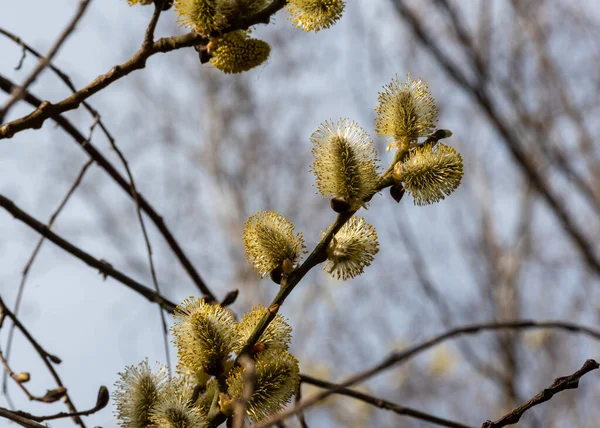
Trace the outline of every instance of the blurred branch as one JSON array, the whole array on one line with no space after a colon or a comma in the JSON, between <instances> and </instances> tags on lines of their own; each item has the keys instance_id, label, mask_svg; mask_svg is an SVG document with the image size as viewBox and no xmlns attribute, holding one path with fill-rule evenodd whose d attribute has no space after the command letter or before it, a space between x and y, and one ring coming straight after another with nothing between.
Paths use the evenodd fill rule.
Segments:
<instances>
[{"instance_id":1,"label":"blurred branch","mask_svg":"<svg viewBox=\"0 0 600 428\"><path fill-rule=\"evenodd\" d=\"M391 0L397 11L398 15L404 19L417 37L451 78L469 94L478 104L487 116L491 123L503 138L514 159L531 182L534 187L542 196L558 219L566 233L570 236L582 254L588 265L600 276L600 261L595 254L593 247L578 229L574 221L557 196L553 193L548 184L521 146L518 138L508 124L503 121L492 102L488 91L481 80L474 84L456 67L447 55L442 52L439 46L423 26L419 19L402 0Z\"/></svg>"},{"instance_id":2,"label":"blurred branch","mask_svg":"<svg viewBox=\"0 0 600 428\"><path fill-rule=\"evenodd\" d=\"M572 323L559 321L528 321L521 321L475 324L453 329L426 341L402 351L393 353L378 365L359 373L338 384L336 388L325 391L308 398L291 409L283 412L262 423L257 425L257 428L266 428L272 426L279 421L291 416L325 399L339 390L363 381L385 370L403 362L449 339L464 335L471 335L486 331L493 331L509 329L521 330L530 329L557 329L587 335L600 341L600 332L587 327Z\"/></svg>"},{"instance_id":3,"label":"blurred branch","mask_svg":"<svg viewBox=\"0 0 600 428\"><path fill-rule=\"evenodd\" d=\"M250 400L255 389L256 377L254 363L250 357L244 355L239 360L240 365L244 368L244 376L243 374L244 386L241 398L234 403L233 418L232 428L243 428L246 414L246 408Z\"/></svg>"},{"instance_id":4,"label":"blurred branch","mask_svg":"<svg viewBox=\"0 0 600 428\"><path fill-rule=\"evenodd\" d=\"M139 192L137 195L139 203L141 207L154 223L169 245L171 249L186 271L203 294L204 294L207 301L214 302L216 299L188 258L166 225L162 217L155 210L144 198ZM104 169L113 180L129 195L133 198L131 186L109 161L75 128L69 120L59 115L52 118L59 126L77 142L100 167ZM0 76L0 89L9 93L15 85L3 76ZM24 100L33 106L40 106L42 103L39 99L29 93L25 93ZM113 139L104 127L103 128L109 139ZM99 122L101 127L104 126ZM95 117L98 117L97 112Z\"/></svg>"},{"instance_id":5,"label":"blurred branch","mask_svg":"<svg viewBox=\"0 0 600 428\"><path fill-rule=\"evenodd\" d=\"M160 289L153 259L153 252L140 205L139 198L133 175L128 162L124 155L118 147L115 140L111 137L109 140L112 148L115 150L125 169L131 185L131 190L136 208L136 212L141 228L147 252L150 272L155 292L160 294ZM159 307L158 309L162 327L162 333L165 351L167 367L169 372L169 378L171 375L172 366L169 349L168 330L167 322L163 310ZM154 14L158 21L158 15L163 10L156 5ZM147 37L153 37L151 35Z\"/></svg>"},{"instance_id":6,"label":"blurred branch","mask_svg":"<svg viewBox=\"0 0 600 428\"><path fill-rule=\"evenodd\" d=\"M302 384L303 382L308 383L310 382L307 380L303 380L304 375L300 374L300 381L298 385L298 390L295 396L294 401L294 405L302 401ZM301 428L309 428L305 418L304 412L298 412L297 414L297 418Z\"/></svg>"},{"instance_id":7,"label":"blurred branch","mask_svg":"<svg viewBox=\"0 0 600 428\"><path fill-rule=\"evenodd\" d=\"M0 126L0 139L10 138L15 134L26 129L39 129L46 120L60 114L77 108L86 99L123 77L136 70L145 68L147 59L158 53L165 53L182 48L208 44L209 40L193 32L184 35L162 38L151 44L143 43L140 49L128 60L122 64L115 66L105 74L99 76L92 82L72 95L55 104L46 101L42 102L38 108L28 115ZM270 16L285 6L286 0L275 0L269 6L253 16L229 26L220 33L227 33L241 29L245 29L260 23L268 23ZM153 25L151 20L149 28Z\"/></svg>"},{"instance_id":8,"label":"blurred branch","mask_svg":"<svg viewBox=\"0 0 600 428\"><path fill-rule=\"evenodd\" d=\"M470 428L469 426L459 423L451 421L428 414L421 411L406 407L363 393L339 386L339 385L311 377L311 376L300 374L300 381L306 383L330 390L335 390L335 394L343 395L351 397L367 403L379 408L391 411L399 415L406 416L429 422L436 425L453 428Z\"/></svg>"},{"instance_id":9,"label":"blurred branch","mask_svg":"<svg viewBox=\"0 0 600 428\"><path fill-rule=\"evenodd\" d=\"M173 311L176 305L158 293L136 281L112 267L109 263L97 259L72 244L51 231L47 226L41 223L20 209L11 201L2 195L0 195L0 205L17 219L23 222L44 236L55 244L87 264L99 270L102 274L110 276L114 278L128 287L145 297L150 301L158 304L165 310L169 312Z\"/></svg>"},{"instance_id":10,"label":"blurred branch","mask_svg":"<svg viewBox=\"0 0 600 428\"><path fill-rule=\"evenodd\" d=\"M556 394L565 390L578 388L580 378L591 371L598 369L600 366L595 360L589 359L584 364L581 369L568 376L556 378L550 387L542 391L525 403L518 407L499 419L493 422L489 420L482 424L482 428L499 428L514 424L518 422L523 414L529 409L544 402L548 401Z\"/></svg>"},{"instance_id":11,"label":"blurred branch","mask_svg":"<svg viewBox=\"0 0 600 428\"><path fill-rule=\"evenodd\" d=\"M11 96L4 106L0 110L0 123L2 123L6 114L12 106L22 98L26 92L28 87L33 83L43 70L47 67L54 56L68 37L74 30L87 8L91 0L82 0L75 15L50 49L47 55L39 60L37 65L30 75L25 80L23 84L14 90Z\"/></svg>"}]
</instances>

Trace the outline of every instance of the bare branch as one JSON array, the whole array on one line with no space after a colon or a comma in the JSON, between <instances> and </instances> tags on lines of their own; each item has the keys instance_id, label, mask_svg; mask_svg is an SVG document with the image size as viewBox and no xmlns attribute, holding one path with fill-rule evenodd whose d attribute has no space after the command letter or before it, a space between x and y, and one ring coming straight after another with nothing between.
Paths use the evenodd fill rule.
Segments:
<instances>
[{"instance_id":1,"label":"bare branch","mask_svg":"<svg viewBox=\"0 0 600 428\"><path fill-rule=\"evenodd\" d=\"M556 378L552 384L548 388L543 390L524 404L514 409L506 415L495 421L486 420L482 425L482 428L499 428L514 424L518 422L523 414L529 409L544 402L548 401L556 394L565 390L578 388L580 378L591 371L598 369L600 366L595 360L588 359L580 369L574 373L568 376Z\"/></svg>"},{"instance_id":2,"label":"bare branch","mask_svg":"<svg viewBox=\"0 0 600 428\"><path fill-rule=\"evenodd\" d=\"M307 375L301 374L300 376L301 382L307 383L313 385L330 390L335 390L335 394L343 395L351 397L367 403L379 408L391 411L399 415L406 416L429 422L436 425L453 428L470 428L469 426L434 416L418 410L403 406L363 393L346 388L340 388L339 385L311 377Z\"/></svg>"},{"instance_id":3,"label":"bare branch","mask_svg":"<svg viewBox=\"0 0 600 428\"><path fill-rule=\"evenodd\" d=\"M105 386L101 386L98 392L96 404L89 410L71 413L61 412L56 414L45 416L37 416L21 411L13 411L13 413L37 422L43 422L41 421L60 419L71 417L88 416L101 410L106 407L109 401L109 394L108 390Z\"/></svg>"},{"instance_id":4,"label":"bare branch","mask_svg":"<svg viewBox=\"0 0 600 428\"><path fill-rule=\"evenodd\" d=\"M25 327L7 306L0 296L0 327L5 317L9 317L14 324L23 334L31 344L39 355L59 387L64 389L64 399L67 406L72 413L76 413L77 410L68 393L60 377L54 368L53 364L61 364L61 359L45 350L33 337ZM74 416L74 421L83 428L85 428L85 425L79 416ZM1 413L0 416L4 416Z\"/></svg>"},{"instance_id":5,"label":"bare branch","mask_svg":"<svg viewBox=\"0 0 600 428\"><path fill-rule=\"evenodd\" d=\"M587 335L600 341L600 332L587 327L571 323L559 321L515 321L513 322L506 322L475 324L450 330L442 334L402 351L393 353L378 365L359 373L338 384L338 388L345 388L365 380L385 370L403 362L449 339L464 335L471 335L486 331L495 331L509 329L523 330L528 329L557 329ZM291 409L281 413L258 425L257 428L264 428L272 426L279 421L283 420L321 401L336 392L338 389L331 389L308 398Z\"/></svg>"},{"instance_id":6,"label":"bare branch","mask_svg":"<svg viewBox=\"0 0 600 428\"><path fill-rule=\"evenodd\" d=\"M470 81L454 64L447 55L442 52L439 46L427 32L417 17L402 0L391 0L398 13L408 24L421 43L427 48L449 76L475 100L503 138L514 159L531 182L534 188L538 191L554 213L565 231L570 236L588 264L596 274L600 276L600 261L596 255L592 245L577 227L574 221L535 165L532 159L526 154L513 130L501 118L496 107L491 100L489 92L480 79L476 84Z\"/></svg>"},{"instance_id":7,"label":"bare branch","mask_svg":"<svg viewBox=\"0 0 600 428\"><path fill-rule=\"evenodd\" d=\"M34 111L26 116L0 126L0 139L9 138L15 134L26 129L39 129L46 120L76 108L86 99L123 77L136 70L145 68L147 59L158 53L165 53L182 48L208 44L209 40L193 32L184 35L162 38L149 45L144 44L131 58L122 64L115 66L105 74L99 76L92 82L72 95L55 104L45 101ZM256 24L268 22L270 16L285 6L286 0L275 0L272 4L257 14L241 22L235 23L221 32L226 33L241 29L246 29Z\"/></svg>"},{"instance_id":8,"label":"bare branch","mask_svg":"<svg viewBox=\"0 0 600 428\"><path fill-rule=\"evenodd\" d=\"M47 425L42 425L27 418L20 416L9 410L4 408L0 407L0 416L10 420L24 427L29 428L47 428Z\"/></svg>"},{"instance_id":9,"label":"bare branch","mask_svg":"<svg viewBox=\"0 0 600 428\"><path fill-rule=\"evenodd\" d=\"M23 97L28 88L36 79L43 70L47 67L54 56L68 37L74 30L87 8L91 0L82 0L75 15L64 30L51 48L46 56L40 59L37 66L27 78L22 85L15 90L5 105L0 111L0 123L3 122L4 117L11 107Z\"/></svg>"},{"instance_id":10,"label":"bare branch","mask_svg":"<svg viewBox=\"0 0 600 428\"><path fill-rule=\"evenodd\" d=\"M141 207L154 223L169 245L171 249L186 271L200 290L205 296L206 301L214 302L216 299L214 295L207 286L182 249L166 225L163 219L149 203L145 199L139 192L137 196ZM130 184L116 169L72 124L69 120L60 115L52 118L57 124L77 142L100 167L104 169L113 180L125 191L133 198ZM0 89L6 92L10 92L15 85L3 76L0 76ZM39 99L27 92L23 99L30 104L39 107L42 103ZM107 134L106 130L100 122L100 125ZM110 141L112 138L109 133L108 135Z\"/></svg>"},{"instance_id":11,"label":"bare branch","mask_svg":"<svg viewBox=\"0 0 600 428\"><path fill-rule=\"evenodd\" d=\"M129 277L121 272L115 269L108 263L97 259L59 236L53 232L45 225L41 223L20 209L11 201L2 195L0 195L0 205L9 212L16 218L23 222L44 236L58 246L89 265L97 269L103 274L110 276L114 278L128 287L145 297L150 301L158 304L166 311L171 312L175 309L176 305L163 296Z\"/></svg>"},{"instance_id":12,"label":"bare branch","mask_svg":"<svg viewBox=\"0 0 600 428\"><path fill-rule=\"evenodd\" d=\"M15 303L14 310L15 316L18 314L20 307L29 272L42 246L45 239L43 235L39 240L24 268L22 272L22 277L19 286ZM47 227L51 228L54 222L77 188L86 172L93 162L93 160L89 160L83 167L56 210L49 219ZM13 323L9 331L6 348L6 360L9 361L13 343L14 333L16 327ZM7 371L5 371L2 389L4 394L7 394ZM90 130L90 139L91 135L92 130Z\"/></svg>"}]
</instances>

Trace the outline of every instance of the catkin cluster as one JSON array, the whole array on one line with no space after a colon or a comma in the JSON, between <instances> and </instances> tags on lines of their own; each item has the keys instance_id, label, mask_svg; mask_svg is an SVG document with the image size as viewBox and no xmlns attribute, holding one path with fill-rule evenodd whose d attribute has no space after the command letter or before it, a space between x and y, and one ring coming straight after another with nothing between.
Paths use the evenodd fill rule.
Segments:
<instances>
[{"instance_id":1,"label":"catkin cluster","mask_svg":"<svg viewBox=\"0 0 600 428\"><path fill-rule=\"evenodd\" d=\"M234 320L232 313L219 305L206 304L204 300L189 297L177 307L172 331L178 354L177 376L167 380L166 367L151 368L146 360L136 367L127 367L116 384L116 391L113 395L117 408L116 415L122 427L133 428L157 427L162 428L195 428L202 427L219 416L230 418L233 414L233 404L242 397L246 381L245 373L246 367L235 363L235 356L240 353L257 326L268 313L268 309L257 305L238 322ZM255 378L252 395L246 404L246 415L254 421L262 420L283 408L297 391L299 380L298 361L289 352L291 328L281 314L277 314L249 352Z\"/></svg>"},{"instance_id":2,"label":"catkin cluster","mask_svg":"<svg viewBox=\"0 0 600 428\"><path fill-rule=\"evenodd\" d=\"M386 172L382 174L375 145L368 133L355 122L345 118L337 121L325 121L310 137L314 159L311 171L315 174L317 191L331 202L331 206L337 213L354 213L369 202L374 194L389 186L391 194L398 203L406 191L412 195L416 205L426 205L442 200L459 186L463 173L462 156L453 148L438 141L452 135L451 131L439 130L432 134L437 118L437 108L427 85L420 79L414 80L408 75L406 81L402 83L395 77L379 96L379 104L376 108L375 132L389 138L388 150L396 149L395 159ZM279 284L282 274L290 274L298 265L305 250L302 233L293 234L294 225L283 216L273 211L260 211L249 218L244 229L244 237L247 259L262 277L269 275ZM376 229L362 218L352 216L334 235L326 248L323 269L337 279L346 280L360 275L373 261L379 250ZM418 140L423 137L428 137L421 145Z\"/></svg>"},{"instance_id":3,"label":"catkin cluster","mask_svg":"<svg viewBox=\"0 0 600 428\"><path fill-rule=\"evenodd\" d=\"M245 225L243 236L247 259L261 277L269 276L281 286L282 300L275 300L273 314L266 307L256 306L238 322L229 310L216 304L208 304L201 299L188 298L177 307L172 332L178 354L177 377L167 379L165 367L151 368L147 361L121 372L114 397L120 426L131 428L196 428L232 420L236 403L243 399L246 415L254 421L264 420L282 409L297 391L299 384L298 361L289 352L291 328L277 311L280 304L293 287L286 289L288 278L322 263L325 271L336 279L347 280L362 274L373 261L379 250L377 231L355 212L366 207L375 194L389 186L392 198L399 202L405 193L412 195L415 205L424 205L438 202L459 188L463 173L462 157L455 149L438 141L453 134L445 129L435 131L438 111L428 86L420 79L412 79L409 74L402 84L396 77L379 95L374 129L378 135L388 138L388 150L396 150L391 164L382 174L375 145L368 133L355 122L347 119L325 121L310 137L314 159L311 170L316 175L316 188L340 216L328 231L322 232L322 241L311 255L308 269L300 263L307 252L303 236L288 219L276 212L263 210L249 217ZM237 24L264 12L272 3L266 0L174 0L179 22L208 39L206 50L212 65L226 73L239 73L260 65L269 57L270 47L266 42L252 38L247 30L233 31ZM343 0L289 0L286 5L292 23L305 31L319 31L330 27L340 18L345 6ZM166 4L157 0L126 0L131 4ZM246 397L248 380L253 377L251 395Z\"/></svg>"},{"instance_id":4,"label":"catkin cluster","mask_svg":"<svg viewBox=\"0 0 600 428\"><path fill-rule=\"evenodd\" d=\"M270 46L264 41L250 37L250 30L231 31L237 28L248 28L242 24L251 21L253 17L261 16L261 22L268 22L269 16L262 17L272 2L268 0L164 0L126 0L131 5L148 5L153 4L162 5L163 9L168 9L173 3L178 22L210 40L206 47L207 60L217 68L225 73L239 73L247 71L263 63L270 55ZM305 31L317 32L330 27L341 18L345 5L344 0L289 0L285 7L292 24Z\"/></svg>"}]
</instances>

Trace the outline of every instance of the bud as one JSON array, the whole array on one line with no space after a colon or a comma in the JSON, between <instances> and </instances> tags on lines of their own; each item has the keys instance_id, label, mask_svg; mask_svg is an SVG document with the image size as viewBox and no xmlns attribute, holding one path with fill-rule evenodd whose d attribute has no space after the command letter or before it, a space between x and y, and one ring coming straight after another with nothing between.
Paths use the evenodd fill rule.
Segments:
<instances>
[{"instance_id":1,"label":"bud","mask_svg":"<svg viewBox=\"0 0 600 428\"><path fill-rule=\"evenodd\" d=\"M30 379L30 373L26 372L22 372L20 373L11 375L16 382L21 383L25 383L29 381Z\"/></svg>"},{"instance_id":2,"label":"bud","mask_svg":"<svg viewBox=\"0 0 600 428\"><path fill-rule=\"evenodd\" d=\"M404 183L405 190L413 196L415 205L425 205L440 201L457 189L460 184L463 174L463 164L461 155L452 147L439 143L434 147L430 144L423 145L411 151L407 160L401 165L401 178Z\"/></svg>"},{"instance_id":3,"label":"bud","mask_svg":"<svg viewBox=\"0 0 600 428\"><path fill-rule=\"evenodd\" d=\"M153 3L153 0L127 0L128 4L131 6L138 4L143 5L149 5Z\"/></svg>"},{"instance_id":4,"label":"bud","mask_svg":"<svg viewBox=\"0 0 600 428\"><path fill-rule=\"evenodd\" d=\"M110 396L108 389L104 386L101 386L98 391L97 400L96 404L95 409L99 410L104 408L108 404Z\"/></svg>"},{"instance_id":5,"label":"bud","mask_svg":"<svg viewBox=\"0 0 600 428\"><path fill-rule=\"evenodd\" d=\"M316 32L331 27L336 21L340 19L345 7L345 2L341 0L289 0L287 8L291 20L294 25L304 31L312 31Z\"/></svg>"},{"instance_id":6,"label":"bud","mask_svg":"<svg viewBox=\"0 0 600 428\"><path fill-rule=\"evenodd\" d=\"M389 85L384 87L384 92L380 93L378 97L379 104L376 108L376 131L379 135L390 137L390 142L387 151L394 147L399 148L402 144L415 141L420 137L426 137L435 127L438 111L427 85L421 79L413 80L407 74L407 80L404 84L400 84L396 76Z\"/></svg>"},{"instance_id":7,"label":"bud","mask_svg":"<svg viewBox=\"0 0 600 428\"><path fill-rule=\"evenodd\" d=\"M310 137L313 144L312 152L314 157L312 171L315 175L319 192L326 198L332 198L332 208L337 212L359 209L364 204L364 200L373 194L379 181L376 150L370 137L363 129L354 122L347 119L342 119L336 122L325 121Z\"/></svg>"},{"instance_id":8,"label":"bud","mask_svg":"<svg viewBox=\"0 0 600 428\"><path fill-rule=\"evenodd\" d=\"M250 217L245 224L244 235L244 241L247 260L252 264L254 269L264 278L280 266L283 274L283 262L295 265L306 251L303 238L301 233L294 234L294 225L284 217L273 211L266 211L262 210Z\"/></svg>"},{"instance_id":9,"label":"bud","mask_svg":"<svg viewBox=\"0 0 600 428\"><path fill-rule=\"evenodd\" d=\"M239 294L239 290L237 289L233 289L227 293L220 304L222 307L226 307L234 303L236 300Z\"/></svg>"},{"instance_id":10,"label":"bud","mask_svg":"<svg viewBox=\"0 0 600 428\"><path fill-rule=\"evenodd\" d=\"M291 335L292 329L282 315L278 313L267 327L258 340L256 344L261 344L263 348L259 351L266 349L278 349L287 350L291 341ZM268 314L268 309L261 305L257 305L252 308L252 310L245 314L241 320L236 326L239 340L234 349L234 352L239 353L246 342L251 335L262 318Z\"/></svg>"},{"instance_id":11,"label":"bud","mask_svg":"<svg viewBox=\"0 0 600 428\"><path fill-rule=\"evenodd\" d=\"M175 11L178 16L177 20L183 25L195 30L199 34L205 36L209 36L212 32L219 31L227 25L227 20L221 9L220 1L216 0L177 0L175 4Z\"/></svg>"},{"instance_id":12,"label":"bud","mask_svg":"<svg viewBox=\"0 0 600 428\"><path fill-rule=\"evenodd\" d=\"M337 279L347 280L363 273L365 268L371 264L379 250L378 247L377 234L373 226L365 222L363 218L352 217L335 235L329 245L327 252L327 260L324 264L323 269Z\"/></svg>"},{"instance_id":13,"label":"bud","mask_svg":"<svg viewBox=\"0 0 600 428\"><path fill-rule=\"evenodd\" d=\"M394 200L398 203L400 202L405 193L405 190L401 183L397 183L399 184L395 184L390 187L390 194Z\"/></svg>"},{"instance_id":14,"label":"bud","mask_svg":"<svg viewBox=\"0 0 600 428\"><path fill-rule=\"evenodd\" d=\"M204 421L198 408L194 407L190 401L193 393L193 386L191 382L185 378L175 378L166 383L165 392L150 413L150 421L156 426L162 428L195 428L204 426Z\"/></svg>"},{"instance_id":15,"label":"bud","mask_svg":"<svg viewBox=\"0 0 600 428\"><path fill-rule=\"evenodd\" d=\"M330 200L330 205L333 211L337 213L345 213L351 211L352 207L352 205L348 202L343 199L339 198L334 198Z\"/></svg>"},{"instance_id":16,"label":"bud","mask_svg":"<svg viewBox=\"0 0 600 428\"><path fill-rule=\"evenodd\" d=\"M173 3L173 0L154 0L154 2L157 7L161 7L161 10L165 11L171 8Z\"/></svg>"},{"instance_id":17,"label":"bud","mask_svg":"<svg viewBox=\"0 0 600 428\"><path fill-rule=\"evenodd\" d=\"M253 393L246 407L247 414L256 422L264 420L285 407L297 390L299 383L299 374L298 361L286 351L277 349L261 351L257 356L254 365L256 383ZM228 391L229 396L235 400L241 399L245 387L244 367L238 366L231 371L227 379Z\"/></svg>"},{"instance_id":18,"label":"bud","mask_svg":"<svg viewBox=\"0 0 600 428\"><path fill-rule=\"evenodd\" d=\"M42 397L40 401L47 403L53 403L59 400L65 396L66 396L67 392L66 388L61 386L51 390L47 390L46 394Z\"/></svg>"},{"instance_id":19,"label":"bud","mask_svg":"<svg viewBox=\"0 0 600 428\"><path fill-rule=\"evenodd\" d=\"M116 404L116 414L121 426L126 427L144 427L150 425L149 413L162 395L164 390L164 384L167 373L166 368L162 366L158 366L155 370L151 369L146 359L136 367L134 366L128 366L123 373L119 373L120 378L115 384L116 389L113 393L113 398Z\"/></svg>"},{"instance_id":20,"label":"bud","mask_svg":"<svg viewBox=\"0 0 600 428\"><path fill-rule=\"evenodd\" d=\"M247 32L239 30L224 35L211 41L214 43L214 49L211 50L211 57L210 62L217 68L227 74L245 72L263 63L268 57L270 53L270 47L267 42L257 39L249 37Z\"/></svg>"},{"instance_id":21,"label":"bud","mask_svg":"<svg viewBox=\"0 0 600 428\"><path fill-rule=\"evenodd\" d=\"M210 375L220 375L237 339L234 320L230 311L216 304L212 305L206 304L203 300L190 297L182 302L176 309L174 314L175 322L171 329L174 336L174 343L177 347L179 360L178 366L181 371L188 371L192 373L205 372Z\"/></svg>"}]
</instances>

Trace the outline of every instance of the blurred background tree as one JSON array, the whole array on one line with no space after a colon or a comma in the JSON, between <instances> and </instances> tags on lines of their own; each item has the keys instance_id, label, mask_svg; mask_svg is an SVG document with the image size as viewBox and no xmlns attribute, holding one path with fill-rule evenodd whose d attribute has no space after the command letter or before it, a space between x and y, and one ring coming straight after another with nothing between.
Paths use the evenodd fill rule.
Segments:
<instances>
[{"instance_id":1,"label":"blurred background tree","mask_svg":"<svg viewBox=\"0 0 600 428\"><path fill-rule=\"evenodd\" d=\"M258 26L253 34L271 44L271 56L266 64L240 75L225 75L210 65L201 65L192 48L152 57L145 68L116 82L89 99L128 161L139 193L154 206L217 299L236 288L240 295L231 308L240 315L257 303L268 305L278 288L271 281L258 279L243 255L242 230L247 217L262 208L282 212L302 231L310 248L334 217L327 201L314 194L309 135L325 120L348 116L372 132L378 91L393 75L419 77L428 83L440 109L439 126L454 131L449 142L461 152L466 163L463 184L454 196L434 206L414 207L407 196L399 206L384 191L362 215L377 228L381 251L363 276L341 283L316 270L295 290L281 310L294 329L292 350L305 374L335 382L381 361L393 349L401 349L452 327L474 323L522 319L571 321L594 327L599 323L600 149L594 137L599 131L600 8L593 1L367 0L349 2L338 25L314 35L293 29L281 11L270 26ZM99 385L112 385L119 370L144 358L165 361L161 324L155 307L111 278L106 279L50 243L44 245L27 278L19 318L42 344L64 361L56 368L79 408L91 408ZM359 386L361 391L476 427L487 419L496 419L598 353L598 345L587 337L551 330L489 332L450 341ZM153 284L134 202L97 165L91 165L52 230L145 284ZM28 130L0 143L0 192L42 222L52 213L89 157L62 130L49 122L40 130ZM92 2L81 24L53 61L79 88L130 56L140 45L153 8L129 8L124 1ZM25 0L1 7L0 27L45 53L79 4L73 0L46 2ZM520 425L530 427L599 426L597 374L591 374L577 390L562 394L526 413ZM0 297L13 309L25 264L40 237L3 210L0 214ZM347 397L333 396L305 413L308 426L425 426L423 422L380 410ZM154 226L146 219L161 292L174 303L200 292ZM13 370L32 372L30 390L43 391L55 386L27 341L17 332L10 358ZM22 47L2 37L0 75L18 84L37 61L30 53L19 69ZM48 69L29 90L39 98L57 101L70 92ZM46 403L30 403L14 384L6 383L3 399L34 414L52 413ZM95 129L91 141L125 177L118 155L105 136ZM171 10L163 13L156 36L180 33ZM86 135L94 119L78 110L65 115ZM115 426L110 407L89 417L88 425ZM8 114L6 122L30 113L31 108L21 101ZM388 164L384 139L378 139L379 156ZM3 326L1 343L4 351L10 326ZM62 419L51 426L68 426L72 421ZM314 387L303 386L303 396L310 395Z\"/></svg>"}]
</instances>

